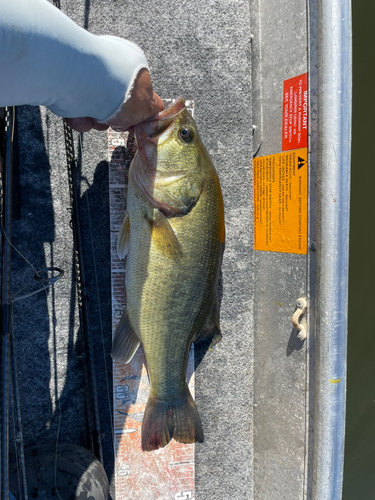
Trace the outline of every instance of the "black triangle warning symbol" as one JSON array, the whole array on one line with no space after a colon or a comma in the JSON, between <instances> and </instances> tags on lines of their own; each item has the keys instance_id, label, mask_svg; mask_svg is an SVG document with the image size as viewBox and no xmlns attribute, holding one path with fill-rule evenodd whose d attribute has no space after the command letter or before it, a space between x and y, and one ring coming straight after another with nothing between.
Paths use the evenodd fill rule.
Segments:
<instances>
[{"instance_id":1,"label":"black triangle warning symbol","mask_svg":"<svg viewBox=\"0 0 375 500\"><path fill-rule=\"evenodd\" d=\"M298 169L302 168L306 163L306 160L302 159L304 158L298 157Z\"/></svg>"}]
</instances>

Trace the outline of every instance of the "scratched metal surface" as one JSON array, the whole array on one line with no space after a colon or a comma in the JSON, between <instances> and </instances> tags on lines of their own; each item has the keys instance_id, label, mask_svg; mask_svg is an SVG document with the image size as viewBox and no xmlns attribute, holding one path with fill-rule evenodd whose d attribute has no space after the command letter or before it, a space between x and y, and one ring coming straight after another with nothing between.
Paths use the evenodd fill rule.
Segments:
<instances>
[{"instance_id":1,"label":"scratched metal surface","mask_svg":"<svg viewBox=\"0 0 375 500\"><path fill-rule=\"evenodd\" d=\"M212 351L195 353L195 394L205 433L205 444L195 446L196 498L200 500L252 499L252 373L253 339L252 318L254 258L252 248L251 162L252 158L251 139L250 20L248 3L231 0L200 2L147 1L143 2L68 0L62 2L62 10L79 24L95 34L110 34L128 38L142 46L148 58L156 91L163 97L183 96L196 101L195 117L199 131L217 169L222 185L226 214L227 239L221 281L221 317L223 340ZM53 264L65 269L65 277L54 290L17 303L15 307L15 328L17 340L25 444L50 443L58 439L85 445L84 399L75 291L72 282L72 239L62 122L44 109L22 107L19 112L22 218L14 223L14 243L37 269ZM112 382L110 351L111 335L110 241L108 199L107 134L93 131L83 135L82 150L75 142L82 176L81 189L82 221L98 384L105 466L113 487L113 448L111 424ZM20 287L31 273L27 264L15 253L14 260L14 288Z\"/></svg>"}]
</instances>

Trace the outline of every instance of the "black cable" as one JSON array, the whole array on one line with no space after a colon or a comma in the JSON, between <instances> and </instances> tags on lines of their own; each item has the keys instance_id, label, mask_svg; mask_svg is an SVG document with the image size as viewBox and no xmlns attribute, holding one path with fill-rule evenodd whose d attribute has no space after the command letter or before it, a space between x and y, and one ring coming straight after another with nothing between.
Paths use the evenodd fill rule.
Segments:
<instances>
[{"instance_id":1,"label":"black cable","mask_svg":"<svg viewBox=\"0 0 375 500\"><path fill-rule=\"evenodd\" d=\"M9 500L9 402L10 372L10 346L11 324L11 224L12 211L11 209L12 197L12 165L15 107L6 109L5 122L5 140L4 157L2 167L2 224L4 232L2 239L1 299L0 342L0 405L1 411L0 424L0 500Z\"/></svg>"}]
</instances>

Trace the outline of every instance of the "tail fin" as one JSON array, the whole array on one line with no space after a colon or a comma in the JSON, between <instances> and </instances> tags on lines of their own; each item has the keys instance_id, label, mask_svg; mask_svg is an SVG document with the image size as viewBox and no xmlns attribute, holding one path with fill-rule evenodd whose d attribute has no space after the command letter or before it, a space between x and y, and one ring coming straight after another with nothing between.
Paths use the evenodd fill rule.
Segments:
<instances>
[{"instance_id":1,"label":"tail fin","mask_svg":"<svg viewBox=\"0 0 375 500\"><path fill-rule=\"evenodd\" d=\"M177 399L170 401L163 401L150 396L146 406L145 412L142 425L142 451L151 451L166 446L172 438L181 443L185 443L204 442L204 436L200 418L194 401L187 386L186 391Z\"/></svg>"}]
</instances>

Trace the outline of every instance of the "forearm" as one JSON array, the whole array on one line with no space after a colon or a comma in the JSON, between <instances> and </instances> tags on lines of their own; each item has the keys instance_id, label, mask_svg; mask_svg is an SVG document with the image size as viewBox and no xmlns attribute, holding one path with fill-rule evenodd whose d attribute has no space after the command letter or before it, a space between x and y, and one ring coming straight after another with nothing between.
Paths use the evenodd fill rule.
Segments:
<instances>
[{"instance_id":1,"label":"forearm","mask_svg":"<svg viewBox=\"0 0 375 500\"><path fill-rule=\"evenodd\" d=\"M147 62L141 50L130 42L114 37L99 37L89 33L77 25L46 0L0 0L0 66L3 71L0 80L0 106L27 104L48 106L56 115L67 117L77 117L88 116L104 121L117 112L128 95L134 79L141 68L147 68Z\"/></svg>"}]
</instances>

